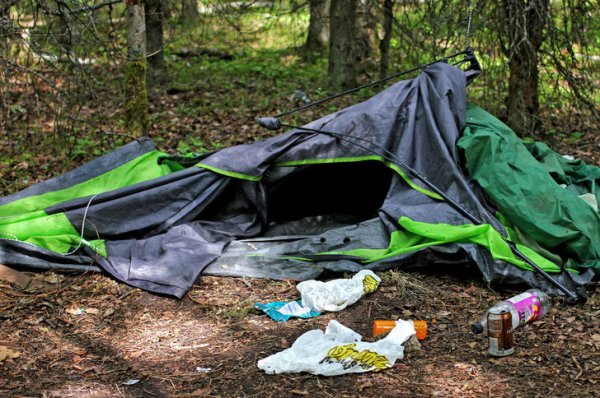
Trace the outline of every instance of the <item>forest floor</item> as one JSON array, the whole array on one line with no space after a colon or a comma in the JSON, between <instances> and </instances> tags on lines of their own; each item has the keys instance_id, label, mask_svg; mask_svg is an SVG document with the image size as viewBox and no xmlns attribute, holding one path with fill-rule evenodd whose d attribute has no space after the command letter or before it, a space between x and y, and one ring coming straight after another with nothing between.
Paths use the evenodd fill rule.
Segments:
<instances>
[{"instance_id":1,"label":"forest floor","mask_svg":"<svg viewBox=\"0 0 600 398\"><path fill-rule=\"evenodd\" d=\"M277 323L251 307L254 303L298 299L295 283L257 279L206 277L181 300L162 297L132 288L101 275L61 275L49 272L36 274L29 288L24 290L5 284L0 285L0 349L9 356L0 362L0 396L87 397L125 396L130 397L279 397L302 396L337 397L509 397L596 397L600 380L600 294L594 293L585 304L569 306L556 300L549 314L540 320L517 330L515 334L516 349L514 355L499 358L487 354L487 338L470 333L469 325L481 315L490 304L504 297L478 282L450 275L391 272L382 273L383 280L379 289L346 310L309 319ZM257 361L289 347L302 333L314 329L324 330L329 320L335 319L371 340L373 320L390 318L421 319L428 321L428 335L419 350L408 353L391 368L380 372L327 377L304 374L267 375L257 367Z\"/></svg>"},{"instance_id":2,"label":"forest floor","mask_svg":"<svg viewBox=\"0 0 600 398\"><path fill-rule=\"evenodd\" d=\"M498 359L487 354L487 338L472 334L469 327L491 304L515 292L494 292L476 276L390 272L383 273L380 288L346 310L309 319L277 323L253 308L253 303L299 299L294 282L239 278L205 277L181 300L158 296L119 283L102 274L79 274L35 273L29 286L25 289L0 281L0 396L85 397L125 396L130 397L253 397L317 396L322 397L483 397L598 397L600 377L600 293L591 290L588 302L570 307L556 298L548 316L515 332L516 349L514 355ZM362 334L369 341L374 320L392 318L427 320L430 330L419 351L410 352L392 368L376 373L323 377L306 374L267 375L256 367L257 361L290 346L303 332L324 328L332 318ZM153 96L152 112L156 115L150 134L164 150L203 150L255 140L266 134L251 122L257 115L234 104L211 107L210 101L231 92L198 88ZM29 135L4 134L0 139L0 146L13 151L11 161L0 162L0 192L5 195L62 172L98 154L89 148L110 149L114 135L100 141L103 131L96 131L83 147L80 140L64 153ZM599 148L594 128L591 133L553 140L555 149L600 165ZM291 104L275 102L261 111L266 116ZM39 125L46 126L52 115L40 115ZM83 109L85 117L92 117L99 107ZM258 90L252 85L243 88L249 92ZM47 134L53 134L53 126L47 126ZM193 103L200 108L184 108Z\"/></svg>"}]
</instances>

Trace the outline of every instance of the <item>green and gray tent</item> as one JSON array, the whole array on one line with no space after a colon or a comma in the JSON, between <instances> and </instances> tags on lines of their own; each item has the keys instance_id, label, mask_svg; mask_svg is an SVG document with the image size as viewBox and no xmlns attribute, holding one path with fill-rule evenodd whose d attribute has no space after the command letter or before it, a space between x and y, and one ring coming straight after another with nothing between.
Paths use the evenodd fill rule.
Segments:
<instances>
[{"instance_id":1,"label":"green and gray tent","mask_svg":"<svg viewBox=\"0 0 600 398\"><path fill-rule=\"evenodd\" d=\"M555 288L512 253L507 241L515 243L530 259L570 289L585 285L600 268L599 214L579 196L586 193L598 196L598 169L565 160L539 146L528 148L503 124L480 108L466 105L467 73L442 62L429 67L415 79L398 82L370 99L310 123L305 127L336 133L324 134L297 129L256 143L236 146L184 161L157 151L149 139L139 139L65 174L0 199L0 263L19 268L66 270L103 270L119 280L150 291L182 297L202 274L261 277L302 280L314 278L324 271L386 270L394 267L412 269L427 265L449 267L460 264L478 267L485 281L509 285L526 284L557 293ZM428 179L428 185L398 165L404 164ZM471 217L483 221L475 226ZM460 205L461 211L447 199Z\"/></svg>"}]
</instances>

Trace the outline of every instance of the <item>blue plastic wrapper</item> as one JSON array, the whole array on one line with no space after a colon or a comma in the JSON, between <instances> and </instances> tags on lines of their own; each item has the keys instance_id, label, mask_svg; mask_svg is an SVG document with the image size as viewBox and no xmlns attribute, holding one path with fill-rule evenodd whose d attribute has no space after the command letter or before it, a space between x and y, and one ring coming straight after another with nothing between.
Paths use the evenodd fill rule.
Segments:
<instances>
[{"instance_id":1,"label":"blue plastic wrapper","mask_svg":"<svg viewBox=\"0 0 600 398\"><path fill-rule=\"evenodd\" d=\"M320 312L313 311L311 308L303 306L301 301L281 302L273 302L265 304L257 303L255 304L255 308L259 309L266 313L270 317L276 321L281 322L287 322L291 317L304 318L311 318L320 315Z\"/></svg>"}]
</instances>

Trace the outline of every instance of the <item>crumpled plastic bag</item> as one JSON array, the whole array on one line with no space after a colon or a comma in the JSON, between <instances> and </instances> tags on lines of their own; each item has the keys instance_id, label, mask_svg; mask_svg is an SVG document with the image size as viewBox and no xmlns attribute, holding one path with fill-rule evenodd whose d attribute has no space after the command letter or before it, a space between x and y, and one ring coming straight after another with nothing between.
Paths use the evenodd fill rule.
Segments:
<instances>
[{"instance_id":1,"label":"crumpled plastic bag","mask_svg":"<svg viewBox=\"0 0 600 398\"><path fill-rule=\"evenodd\" d=\"M362 336L332 319L328 325L324 334L321 330L314 330L306 332L297 339L290 348L258 361L257 366L268 374L295 373L306 372L317 375L333 376L351 373L361 373L371 371L380 371L393 366L396 361L402 359L404 350L403 343L416 333L412 322L399 320L395 328L384 338L375 342L361 342Z\"/></svg>"},{"instance_id":2,"label":"crumpled plastic bag","mask_svg":"<svg viewBox=\"0 0 600 398\"><path fill-rule=\"evenodd\" d=\"M330 312L342 310L358 301L361 297L376 290L381 280L372 270L361 270L350 279L338 279L326 282L311 280L301 282L297 285L297 289L300 293L303 306L310 308L317 312L330 311Z\"/></svg>"},{"instance_id":3,"label":"crumpled plastic bag","mask_svg":"<svg viewBox=\"0 0 600 398\"><path fill-rule=\"evenodd\" d=\"M313 310L309 307L306 307L302 305L301 301L284 302L278 301L265 304L257 303L254 306L267 314L273 319L279 322L285 322L293 317L304 318L311 318L320 315L320 313Z\"/></svg>"}]
</instances>

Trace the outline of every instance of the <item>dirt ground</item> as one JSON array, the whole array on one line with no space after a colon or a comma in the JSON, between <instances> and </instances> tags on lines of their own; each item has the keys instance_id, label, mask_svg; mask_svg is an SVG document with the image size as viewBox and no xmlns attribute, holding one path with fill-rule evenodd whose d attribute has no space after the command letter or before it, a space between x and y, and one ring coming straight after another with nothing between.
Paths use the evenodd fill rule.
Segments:
<instances>
[{"instance_id":1,"label":"dirt ground","mask_svg":"<svg viewBox=\"0 0 600 398\"><path fill-rule=\"evenodd\" d=\"M206 277L182 300L161 297L126 286L102 275L55 274L51 272L36 274L27 290L3 283L0 287L0 350L6 354L0 365L0 396L69 397L201 397L278 397L301 396L338 397L376 396L381 397L477 397L481 396L548 397L597 397L600 377L600 295L594 292L585 304L569 306L555 299L547 317L515 331L516 351L512 356L497 358L487 355L487 338L471 334L469 326L489 305L511 293L499 294L478 282L453 275L407 273L392 271L381 274L383 280L378 290L342 312L324 315L311 319L278 323L252 308L254 303L299 298L294 282L255 279ZM334 319L371 339L373 320L390 318L425 319L430 330L420 350L407 353L404 359L382 372L323 377L306 374L267 375L256 366L257 361L290 346L303 333L312 329L324 329L329 320Z\"/></svg>"}]
</instances>

